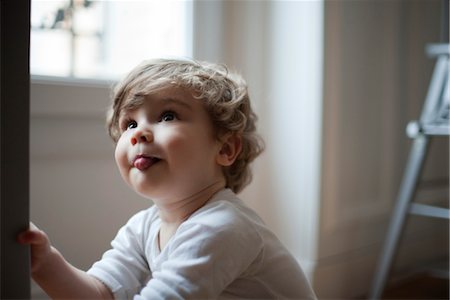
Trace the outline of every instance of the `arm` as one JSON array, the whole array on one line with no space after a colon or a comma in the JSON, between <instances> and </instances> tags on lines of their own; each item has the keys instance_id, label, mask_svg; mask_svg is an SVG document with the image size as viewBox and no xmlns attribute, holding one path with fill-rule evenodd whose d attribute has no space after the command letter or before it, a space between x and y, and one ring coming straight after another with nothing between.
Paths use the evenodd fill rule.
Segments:
<instances>
[{"instance_id":1,"label":"arm","mask_svg":"<svg viewBox=\"0 0 450 300\"><path fill-rule=\"evenodd\" d=\"M18 242L25 245L30 245L31 249L31 269L32 277L46 292L53 299L69 298L86 299L114 299L109 289L98 280L73 266L65 260L58 250L51 246L48 236L31 223L30 229L22 233L18 237Z\"/></svg>"}]
</instances>

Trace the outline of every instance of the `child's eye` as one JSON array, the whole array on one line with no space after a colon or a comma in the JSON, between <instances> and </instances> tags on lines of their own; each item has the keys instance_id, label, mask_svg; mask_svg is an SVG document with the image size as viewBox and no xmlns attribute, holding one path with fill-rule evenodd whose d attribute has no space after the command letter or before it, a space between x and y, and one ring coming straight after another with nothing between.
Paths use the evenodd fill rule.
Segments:
<instances>
[{"instance_id":1,"label":"child's eye","mask_svg":"<svg viewBox=\"0 0 450 300\"><path fill-rule=\"evenodd\" d=\"M163 121L172 121L176 119L177 119L177 118L176 114L172 111L166 111L162 113L160 119L161 123Z\"/></svg>"},{"instance_id":2,"label":"child's eye","mask_svg":"<svg viewBox=\"0 0 450 300\"><path fill-rule=\"evenodd\" d=\"M133 120L129 120L131 121L126 122L126 129L132 129L137 127L137 122Z\"/></svg>"}]
</instances>

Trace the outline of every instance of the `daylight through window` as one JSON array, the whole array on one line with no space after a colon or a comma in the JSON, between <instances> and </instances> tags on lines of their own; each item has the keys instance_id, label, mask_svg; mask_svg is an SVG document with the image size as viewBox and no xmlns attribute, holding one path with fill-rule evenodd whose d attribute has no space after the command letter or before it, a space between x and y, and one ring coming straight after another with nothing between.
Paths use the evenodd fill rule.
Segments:
<instances>
[{"instance_id":1,"label":"daylight through window","mask_svg":"<svg viewBox=\"0 0 450 300\"><path fill-rule=\"evenodd\" d=\"M191 56L191 30L192 24L191 13L192 1L117 1L65 0L52 1L32 0L31 31L31 45L30 66L32 75L41 75L86 78L97 78L114 79L124 74L143 60L154 57Z\"/></svg>"}]
</instances>

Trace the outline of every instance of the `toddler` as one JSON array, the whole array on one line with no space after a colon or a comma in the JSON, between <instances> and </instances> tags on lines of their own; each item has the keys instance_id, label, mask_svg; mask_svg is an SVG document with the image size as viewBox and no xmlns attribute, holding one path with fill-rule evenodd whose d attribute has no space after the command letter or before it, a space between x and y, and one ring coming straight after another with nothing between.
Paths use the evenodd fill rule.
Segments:
<instances>
[{"instance_id":1,"label":"toddler","mask_svg":"<svg viewBox=\"0 0 450 300\"><path fill-rule=\"evenodd\" d=\"M251 180L250 163L263 151L263 144L255 130L256 116L252 110L246 84L239 75L229 72L225 66L188 60L160 59L145 62L137 67L116 87L107 120L108 132L116 144L115 159L120 173L126 183L139 194L153 201L155 205L136 214L119 231L111 244L111 248L86 273L74 267L51 245L46 234L31 223L30 229L19 235L18 242L31 245L32 277L52 298L93 299L230 299L268 299L272 298L315 299L315 295L297 262L257 215L236 196Z\"/></svg>"}]
</instances>

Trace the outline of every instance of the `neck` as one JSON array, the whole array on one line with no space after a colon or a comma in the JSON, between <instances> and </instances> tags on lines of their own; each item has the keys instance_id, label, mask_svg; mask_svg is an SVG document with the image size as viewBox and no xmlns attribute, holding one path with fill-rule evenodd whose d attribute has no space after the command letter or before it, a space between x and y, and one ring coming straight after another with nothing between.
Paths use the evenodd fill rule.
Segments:
<instances>
[{"instance_id":1,"label":"neck","mask_svg":"<svg viewBox=\"0 0 450 300\"><path fill-rule=\"evenodd\" d=\"M199 191L187 197L168 204L163 202L164 203L159 203L155 202L159 210L159 214L162 222L168 224L180 225L184 221L197 210L206 204L214 194L223 189L225 185L222 180L213 183Z\"/></svg>"}]
</instances>

